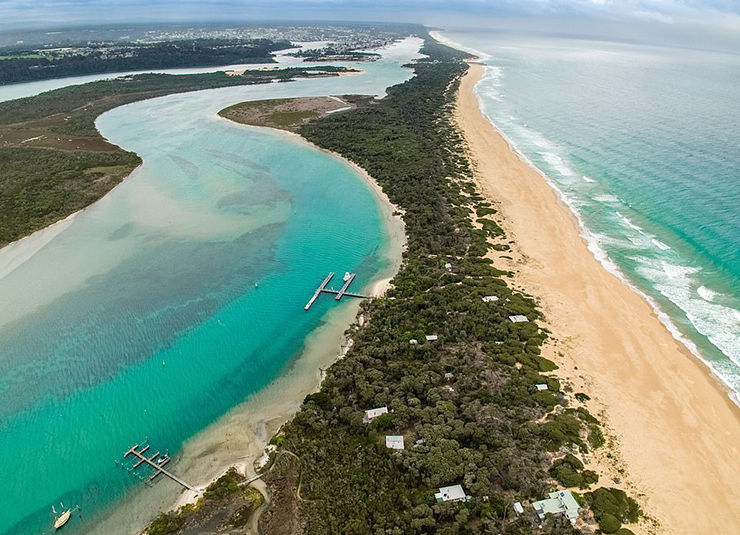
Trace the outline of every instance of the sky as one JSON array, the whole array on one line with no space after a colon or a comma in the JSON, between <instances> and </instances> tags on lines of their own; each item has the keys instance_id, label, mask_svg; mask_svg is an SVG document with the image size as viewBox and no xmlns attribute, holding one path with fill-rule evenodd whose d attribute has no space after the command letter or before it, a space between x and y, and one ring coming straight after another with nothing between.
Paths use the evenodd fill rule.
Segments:
<instances>
[{"instance_id":1,"label":"sky","mask_svg":"<svg viewBox=\"0 0 740 535\"><path fill-rule=\"evenodd\" d=\"M669 36L678 41L683 39L716 40L737 44L740 51L740 0L0 0L0 30L96 23L161 22L196 22L276 20L321 20L414 22L443 27L509 25L529 28L562 29L591 33L623 31L630 38Z\"/></svg>"}]
</instances>

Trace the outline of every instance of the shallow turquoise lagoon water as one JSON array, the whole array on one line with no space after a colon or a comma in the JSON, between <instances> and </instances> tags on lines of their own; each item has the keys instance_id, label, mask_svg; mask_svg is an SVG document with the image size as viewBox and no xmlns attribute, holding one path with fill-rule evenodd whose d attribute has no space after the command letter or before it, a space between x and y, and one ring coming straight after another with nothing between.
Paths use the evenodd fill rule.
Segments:
<instances>
[{"instance_id":1,"label":"shallow turquoise lagoon water","mask_svg":"<svg viewBox=\"0 0 740 535\"><path fill-rule=\"evenodd\" d=\"M387 49L384 60L363 66L367 74L179 95L124 106L102 116L97 124L106 138L143 156L144 165L106 197L71 220L0 252L0 356L0 478L4 503L0 509L0 533L36 534L50 527L52 503L80 504L83 518L75 518L76 530L143 484L113 464L129 446L147 436L155 448L176 454L182 443L275 378L292 360L335 301L322 298L308 314L302 308L327 272L357 271L356 291L389 269L388 231L374 193L349 166L292 136L233 124L217 117L215 112L235 102L252 99L348 93L383 94L386 87L407 79L412 73L400 67L417 54L418 42Z\"/></svg>"}]
</instances>

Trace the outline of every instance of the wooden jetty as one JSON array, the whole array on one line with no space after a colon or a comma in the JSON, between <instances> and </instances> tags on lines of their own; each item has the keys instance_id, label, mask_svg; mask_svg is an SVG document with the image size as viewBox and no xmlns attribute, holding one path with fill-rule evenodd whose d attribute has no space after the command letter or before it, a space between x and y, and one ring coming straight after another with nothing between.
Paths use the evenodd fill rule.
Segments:
<instances>
[{"instance_id":1,"label":"wooden jetty","mask_svg":"<svg viewBox=\"0 0 740 535\"><path fill-rule=\"evenodd\" d=\"M337 301L341 299L344 294L346 293L347 289L356 276L357 275L353 273L348 277L343 286L338 293L337 293L335 298Z\"/></svg>"},{"instance_id":2,"label":"wooden jetty","mask_svg":"<svg viewBox=\"0 0 740 535\"><path fill-rule=\"evenodd\" d=\"M350 273L340 290L336 290L332 288L327 288L327 284L331 281L335 273L334 272L330 272L317 289L312 297L303 309L307 312L320 295L324 293L335 295L335 300L339 301L343 297L353 297L366 299L371 297L368 296L347 291L350 285L356 277L356 273Z\"/></svg>"},{"instance_id":3,"label":"wooden jetty","mask_svg":"<svg viewBox=\"0 0 740 535\"><path fill-rule=\"evenodd\" d=\"M124 458L132 456L138 459L132 469L135 469L145 463L154 468L154 473L149 477L149 481L154 480L158 475L162 474L168 477L185 488L194 492L200 495L200 491L173 474L162 467L171 460L168 455L160 462L154 462L160 454L159 450L149 458L144 455L149 449L149 445L143 446L137 444L133 446L124 454Z\"/></svg>"},{"instance_id":4,"label":"wooden jetty","mask_svg":"<svg viewBox=\"0 0 740 535\"><path fill-rule=\"evenodd\" d=\"M334 276L334 272L330 272L328 276L324 280L315 292L313 296L307 304L305 305L304 310L308 311L315 301L323 291L325 291L326 286L332 278Z\"/></svg>"}]
</instances>

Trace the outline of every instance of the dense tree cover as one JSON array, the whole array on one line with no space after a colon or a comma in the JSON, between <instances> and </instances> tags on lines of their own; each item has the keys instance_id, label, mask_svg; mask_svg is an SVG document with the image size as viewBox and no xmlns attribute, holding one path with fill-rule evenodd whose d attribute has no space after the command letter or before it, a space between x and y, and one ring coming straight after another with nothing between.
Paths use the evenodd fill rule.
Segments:
<instances>
[{"instance_id":1,"label":"dense tree cover","mask_svg":"<svg viewBox=\"0 0 740 535\"><path fill-rule=\"evenodd\" d=\"M118 183L140 163L139 157L133 153L124 151L112 152L66 151L36 148L0 148L0 246L33 232L87 206L102 196Z\"/></svg>"},{"instance_id":2,"label":"dense tree cover","mask_svg":"<svg viewBox=\"0 0 740 535\"><path fill-rule=\"evenodd\" d=\"M328 47L317 49L304 49L286 55L296 57L305 58L305 61L318 61L329 60L339 58L350 61L374 61L379 59L383 56L377 53L365 52L354 50L349 47L326 46Z\"/></svg>"},{"instance_id":3,"label":"dense tree cover","mask_svg":"<svg viewBox=\"0 0 740 535\"><path fill-rule=\"evenodd\" d=\"M45 50L11 50L5 59L0 60L0 85L13 83L100 73L135 71L170 68L274 62L272 52L292 47L289 41L273 41L266 39L247 40L193 39L151 43L119 43L112 45L107 43L72 45L58 52Z\"/></svg>"},{"instance_id":4,"label":"dense tree cover","mask_svg":"<svg viewBox=\"0 0 740 535\"><path fill-rule=\"evenodd\" d=\"M0 133L5 144L7 139L45 138L38 142L47 145L34 147L21 143L0 146L0 247L64 218L96 201L121 181L141 162L138 156L105 142L95 126L95 120L103 113L120 105L175 93L268 82L273 80L288 81L296 77L333 74L347 70L339 67L324 66L264 71L248 71L242 76L229 76L223 73L180 75L147 74L66 87L34 96L0 103ZM58 138L59 134L75 137L73 146L79 142L81 149L69 150Z\"/></svg>"},{"instance_id":5,"label":"dense tree cover","mask_svg":"<svg viewBox=\"0 0 740 535\"><path fill-rule=\"evenodd\" d=\"M147 528L146 533L150 535L172 535L180 533L194 533L222 531L243 527L254 512L262 505L264 498L258 490L247 487L245 483L246 478L235 469L231 468L223 475L207 487L201 498L196 503L184 505L176 511L165 512L156 517Z\"/></svg>"},{"instance_id":6,"label":"dense tree cover","mask_svg":"<svg viewBox=\"0 0 740 535\"><path fill-rule=\"evenodd\" d=\"M388 98L373 102L358 100L358 109L312 121L300 128L300 133L319 146L336 151L368 170L403 213L409 241L403 264L387 297L364 303L361 313L370 320L352 328L353 348L329 369L320 392L308 396L276 444L300 458L300 508L308 534L506 533L510 535L534 533L561 534L577 533L566 521L548 518L542 529L531 507L519 518L512 512L513 501L543 498L555 485L547 471L553 467L555 475L565 476L564 462L552 467L553 453L568 460L576 486L587 486L594 478L572 454L590 451L590 436L600 432L598 422L583 408L571 409L557 379L546 374L556 366L541 356L539 348L548 334L535 324L540 315L533 300L509 288L505 276L485 255L503 236L500 227L488 217L496 213L476 191L462 138L450 120L454 96L466 67L463 54L427 39L423 52L429 57L413 65L416 77L390 89ZM433 494L438 487L461 483L472 500L462 503L436 503ZM398 452L385 448L384 435L404 435L406 450ZM386 405L392 412L364 425L362 411ZM513 324L508 318L518 313L531 321ZM482 296L499 296L496 302L484 302ZM535 385L546 382L549 390L540 392ZM276 498L272 508L289 507ZM438 334L437 341L425 341L428 334Z\"/></svg>"},{"instance_id":7,"label":"dense tree cover","mask_svg":"<svg viewBox=\"0 0 740 535\"><path fill-rule=\"evenodd\" d=\"M638 504L622 490L611 488L600 488L592 492L586 493L584 497L586 501L590 506L602 532L607 534L616 533L620 530L622 523L634 522L638 520L641 512Z\"/></svg>"},{"instance_id":8,"label":"dense tree cover","mask_svg":"<svg viewBox=\"0 0 740 535\"><path fill-rule=\"evenodd\" d=\"M294 78L348 72L353 69L330 66L314 66L262 71L250 70L239 76L228 76L222 72L184 75L146 74L118 78L65 87L33 96L0 103L0 125L10 125L32 121L46 121L56 115L67 114L64 119L46 127L51 131L72 135L99 136L94 123L96 118L104 112L124 104L171 94L269 82L273 80L288 81Z\"/></svg>"}]
</instances>

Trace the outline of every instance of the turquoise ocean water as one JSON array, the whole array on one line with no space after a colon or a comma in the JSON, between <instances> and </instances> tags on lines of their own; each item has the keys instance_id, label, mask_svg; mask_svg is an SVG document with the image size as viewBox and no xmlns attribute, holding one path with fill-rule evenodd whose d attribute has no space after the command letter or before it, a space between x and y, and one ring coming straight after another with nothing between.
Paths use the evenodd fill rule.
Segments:
<instances>
[{"instance_id":1,"label":"turquoise ocean water","mask_svg":"<svg viewBox=\"0 0 740 535\"><path fill-rule=\"evenodd\" d=\"M98 119L99 130L114 143L140 154L145 164L106 197L71 220L0 252L0 477L3 499L0 508L0 533L37 534L50 528L52 503L80 504L84 516L75 520L76 532L126 497L147 487L113 464L129 446L147 436L154 447L176 455L185 441L276 378L300 351L307 336L318 327L335 301L321 298L309 314L302 307L328 271L357 271L356 291L389 271L388 229L374 193L349 166L291 136L234 124L217 117L215 112L240 100L349 93L383 95L385 88L409 78L412 72L401 67L418 54L419 40L390 47L381 61L361 65L366 74L178 95L137 103L113 110Z\"/></svg>"},{"instance_id":2,"label":"turquoise ocean water","mask_svg":"<svg viewBox=\"0 0 740 535\"><path fill-rule=\"evenodd\" d=\"M486 66L485 76L477 86L477 94L488 117L528 162L545 174L580 218L591 250L608 269L622 277L647 296L673 334L700 356L735 393L740 392L740 105L740 55L599 41L581 38L500 32L448 31L442 36L478 54Z\"/></svg>"}]
</instances>

